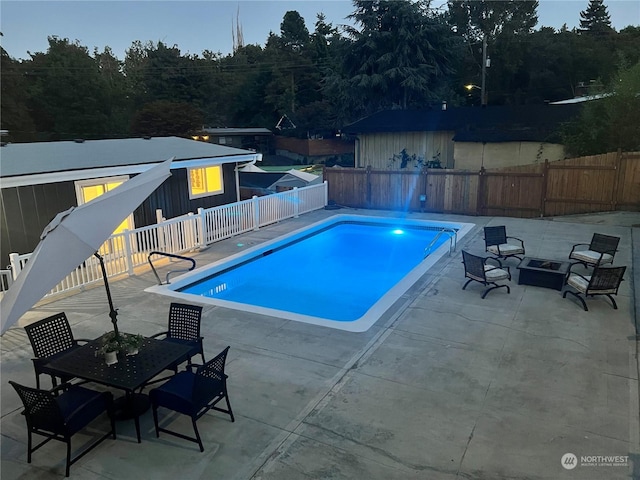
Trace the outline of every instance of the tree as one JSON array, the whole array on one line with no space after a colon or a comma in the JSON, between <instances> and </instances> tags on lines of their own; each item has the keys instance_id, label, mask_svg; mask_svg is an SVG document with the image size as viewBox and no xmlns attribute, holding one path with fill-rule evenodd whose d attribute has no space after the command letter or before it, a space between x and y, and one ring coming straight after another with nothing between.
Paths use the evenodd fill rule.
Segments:
<instances>
[{"instance_id":1,"label":"tree","mask_svg":"<svg viewBox=\"0 0 640 480\"><path fill-rule=\"evenodd\" d=\"M526 86L529 82L529 73L525 65L527 61L527 42L537 22L537 12L538 2L531 0L450 0L448 3L450 24L466 43L468 53L464 61L457 69L460 79L457 83L461 86L465 84L486 82L486 96L492 104L520 103L524 101ZM484 62L485 55L490 59L490 71Z\"/></svg>"},{"instance_id":2,"label":"tree","mask_svg":"<svg viewBox=\"0 0 640 480\"><path fill-rule=\"evenodd\" d=\"M309 32L305 25L304 20L297 11L287 11L284 16L280 26L281 32L280 38L283 46L285 48L295 52L300 52L309 44Z\"/></svg>"},{"instance_id":3,"label":"tree","mask_svg":"<svg viewBox=\"0 0 640 480\"><path fill-rule=\"evenodd\" d=\"M640 109L640 62L633 67L621 69L615 80L609 84L609 94L600 99L587 102L579 118L563 127L562 135L563 141L569 153L577 156L604 153L621 149L625 151L640 151L640 119L637 114Z\"/></svg>"},{"instance_id":4,"label":"tree","mask_svg":"<svg viewBox=\"0 0 640 480\"><path fill-rule=\"evenodd\" d=\"M537 22L537 9L539 2L534 0L449 0L448 5L451 24L456 28L457 32L471 42L479 42L486 36L489 43L501 34L521 35L531 33Z\"/></svg>"},{"instance_id":5,"label":"tree","mask_svg":"<svg viewBox=\"0 0 640 480\"><path fill-rule=\"evenodd\" d=\"M101 138L108 129L109 108L105 80L100 71L99 64L89 54L87 48L78 43L52 36L48 37L49 47L46 53L31 54L32 59L25 66L28 83L29 107L38 131L49 133L50 139Z\"/></svg>"},{"instance_id":6,"label":"tree","mask_svg":"<svg viewBox=\"0 0 640 480\"><path fill-rule=\"evenodd\" d=\"M0 46L0 89L0 99L1 105L0 128L9 132L9 139L12 141L31 141L36 139L35 132L36 128L32 119L27 105L26 84L23 65L18 61L12 59L4 49Z\"/></svg>"},{"instance_id":7,"label":"tree","mask_svg":"<svg viewBox=\"0 0 640 480\"><path fill-rule=\"evenodd\" d=\"M603 0L590 0L586 10L580 12L580 31L590 34L600 35L613 32L611 25L611 20Z\"/></svg>"},{"instance_id":8,"label":"tree","mask_svg":"<svg viewBox=\"0 0 640 480\"><path fill-rule=\"evenodd\" d=\"M123 73L123 63L115 57L110 47L106 46L101 54L96 48L94 51L94 57L98 65L99 70L105 86L105 93L107 108L107 118L106 131L103 132L105 137L121 137L126 136L129 132L129 121L133 110L132 105L127 92L126 80Z\"/></svg>"},{"instance_id":9,"label":"tree","mask_svg":"<svg viewBox=\"0 0 640 480\"><path fill-rule=\"evenodd\" d=\"M347 32L352 41L348 46L342 66L342 78L339 87L342 104L354 113L371 113L380 109L396 107L405 108L425 106L432 101L442 101L441 93L448 85L449 75L453 73L453 61L458 53L458 44L443 15L431 10L429 1L354 0L355 11L349 17L356 22L356 27L348 27Z\"/></svg>"},{"instance_id":10,"label":"tree","mask_svg":"<svg viewBox=\"0 0 640 480\"><path fill-rule=\"evenodd\" d=\"M163 100L159 100L146 105L138 112L137 112L132 120L131 130L132 134L148 136L177 136L186 137L199 130L202 126L203 117L201 112L190 104L171 102Z\"/></svg>"}]
</instances>

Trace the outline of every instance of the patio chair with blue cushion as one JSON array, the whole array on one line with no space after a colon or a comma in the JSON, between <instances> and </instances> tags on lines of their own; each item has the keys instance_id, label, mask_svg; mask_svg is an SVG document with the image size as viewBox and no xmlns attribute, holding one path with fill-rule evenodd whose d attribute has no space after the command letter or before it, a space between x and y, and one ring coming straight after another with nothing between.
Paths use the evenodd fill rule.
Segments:
<instances>
[{"instance_id":1,"label":"patio chair with blue cushion","mask_svg":"<svg viewBox=\"0 0 640 480\"><path fill-rule=\"evenodd\" d=\"M623 277L627 266L613 267L604 267L596 266L591 275L583 275L569 271L565 284L563 298L570 294L576 297L582 304L585 311L589 311L585 301L586 297L600 295L606 295L611 301L614 309L618 308L615 300L612 295L617 295L619 287L623 279ZM573 290L566 288L570 286Z\"/></svg>"},{"instance_id":2,"label":"patio chair with blue cushion","mask_svg":"<svg viewBox=\"0 0 640 480\"><path fill-rule=\"evenodd\" d=\"M190 365L192 356L200 354L203 364L205 361L203 346L203 338L200 334L202 311L202 306L178 303L171 303L169 311L168 330L154 335L151 338L165 337L161 340L187 345L191 347L187 360ZM176 364L175 369L178 369Z\"/></svg>"},{"instance_id":3,"label":"patio chair with blue cushion","mask_svg":"<svg viewBox=\"0 0 640 480\"><path fill-rule=\"evenodd\" d=\"M569 255L569 259L588 267L594 267L613 263L614 257L617 250L620 239L619 237L612 236L596 233L594 233L590 244L574 244Z\"/></svg>"},{"instance_id":4,"label":"patio chair with blue cushion","mask_svg":"<svg viewBox=\"0 0 640 480\"><path fill-rule=\"evenodd\" d=\"M186 370L179 373L161 386L150 391L149 396L152 404L154 421L157 438L160 431L197 443L201 452L205 451L202 442L197 426L197 420L211 409L230 415L231 421L235 421L228 397L225 370L226 359L230 347L226 347L223 351L210 361L200 366L193 364L188 366ZM159 406L189 416L192 421L195 437L191 437L159 426L158 411ZM226 409L216 406L223 398L226 402Z\"/></svg>"},{"instance_id":5,"label":"patio chair with blue cushion","mask_svg":"<svg viewBox=\"0 0 640 480\"><path fill-rule=\"evenodd\" d=\"M505 259L509 257L514 257L522 260L520 255L524 256L525 252L524 241L516 237L507 236L506 230L506 226L493 226L491 227L484 227L484 238L486 251L500 258Z\"/></svg>"},{"instance_id":6,"label":"patio chair with blue cushion","mask_svg":"<svg viewBox=\"0 0 640 480\"><path fill-rule=\"evenodd\" d=\"M507 288L507 293L510 293L510 287L504 283L500 285L495 282L502 280L511 280L511 275L508 266L503 267L501 262L497 258L476 256L462 249L463 262L465 270L465 277L469 279L462 288L464 291L471 281L476 281L488 287L482 295L483 300L491 290L503 287ZM486 264L489 260L497 262L497 266Z\"/></svg>"},{"instance_id":7,"label":"patio chair with blue cushion","mask_svg":"<svg viewBox=\"0 0 640 480\"><path fill-rule=\"evenodd\" d=\"M75 339L65 312L61 312L28 325L24 327L32 347L35 358L32 359L34 366L36 378L36 386L40 389L40 374L50 374L53 386L57 386L57 378L48 370L47 365L50 361L67 352L80 346L80 342L86 342L89 340L81 339ZM70 380L70 378L62 378L63 383Z\"/></svg>"},{"instance_id":8,"label":"patio chair with blue cushion","mask_svg":"<svg viewBox=\"0 0 640 480\"><path fill-rule=\"evenodd\" d=\"M71 386L61 385L51 390L42 390L24 386L12 381L9 381L20 397L24 406L23 413L26 419L28 436L27 453L27 462L31 463L32 453L51 440L56 440L66 443L66 476L69 476L70 466L110 436L116 439L113 403L113 395L109 392L99 392L76 385ZM71 439L78 432L84 429L105 411L109 416L111 428L73 459L71 457ZM42 435L46 439L34 447L32 434Z\"/></svg>"}]
</instances>

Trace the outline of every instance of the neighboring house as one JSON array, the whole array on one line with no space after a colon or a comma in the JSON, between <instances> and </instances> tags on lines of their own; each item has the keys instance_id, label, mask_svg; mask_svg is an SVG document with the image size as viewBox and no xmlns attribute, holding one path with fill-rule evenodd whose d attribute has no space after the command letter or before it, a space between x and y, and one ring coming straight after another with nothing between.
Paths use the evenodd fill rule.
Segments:
<instances>
[{"instance_id":1,"label":"neighboring house","mask_svg":"<svg viewBox=\"0 0 640 480\"><path fill-rule=\"evenodd\" d=\"M275 146L276 154L282 156L289 158L295 162L301 164L352 164L354 152L354 144L353 140L348 140L341 137L300 139L291 137L279 136L275 136Z\"/></svg>"},{"instance_id":2,"label":"neighboring house","mask_svg":"<svg viewBox=\"0 0 640 480\"><path fill-rule=\"evenodd\" d=\"M192 139L231 147L252 150L265 155L271 154L274 148L273 146L274 138L273 134L268 128L212 128L204 127L198 134L193 136Z\"/></svg>"},{"instance_id":3,"label":"neighboring house","mask_svg":"<svg viewBox=\"0 0 640 480\"><path fill-rule=\"evenodd\" d=\"M375 169L415 169L428 162L439 162L442 168L478 170L482 167L493 168L533 163L546 160L556 160L565 158L564 148L556 132L561 124L575 117L580 111L580 105L573 104L551 105L538 105L471 107L456 107L428 110L395 110L379 112L345 127L343 132L356 135L356 151L355 166L362 168L369 166ZM404 161L401 152L405 152Z\"/></svg>"},{"instance_id":4,"label":"neighboring house","mask_svg":"<svg viewBox=\"0 0 640 480\"><path fill-rule=\"evenodd\" d=\"M156 137L112 140L96 140L6 144L0 147L0 266L4 266L9 253L29 253L34 249L44 228L56 214L73 206L78 206L112 189L129 178L168 158L174 157L171 176L120 226L119 231L157 223L156 210L160 208L167 219L196 211L199 207L207 208L238 201L239 193L237 167L259 160L260 155L253 152L176 137Z\"/></svg>"},{"instance_id":5,"label":"neighboring house","mask_svg":"<svg viewBox=\"0 0 640 480\"><path fill-rule=\"evenodd\" d=\"M246 199L256 196L262 196L292 189L295 187L299 188L322 183L322 178L317 175L292 169L285 172L265 171L252 165L239 170L239 175L241 198Z\"/></svg>"}]
</instances>

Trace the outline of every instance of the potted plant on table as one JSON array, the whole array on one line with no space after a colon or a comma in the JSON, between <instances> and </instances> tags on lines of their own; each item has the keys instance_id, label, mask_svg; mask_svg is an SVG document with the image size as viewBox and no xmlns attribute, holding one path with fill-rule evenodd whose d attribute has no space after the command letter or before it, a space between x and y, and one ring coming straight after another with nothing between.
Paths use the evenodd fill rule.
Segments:
<instances>
[{"instance_id":1,"label":"potted plant on table","mask_svg":"<svg viewBox=\"0 0 640 480\"><path fill-rule=\"evenodd\" d=\"M96 351L96 355L103 355L108 366L118 362L117 354L130 355L134 355L138 353L138 350L142 343L143 337L138 334L116 333L113 331L105 333L102 337L102 344Z\"/></svg>"}]
</instances>

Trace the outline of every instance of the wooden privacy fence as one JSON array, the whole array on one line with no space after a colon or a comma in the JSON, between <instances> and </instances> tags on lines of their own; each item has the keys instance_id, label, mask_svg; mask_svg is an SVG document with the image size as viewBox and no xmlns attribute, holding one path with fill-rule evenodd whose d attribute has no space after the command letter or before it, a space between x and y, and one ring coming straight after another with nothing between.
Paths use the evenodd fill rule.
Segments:
<instances>
[{"instance_id":1,"label":"wooden privacy fence","mask_svg":"<svg viewBox=\"0 0 640 480\"><path fill-rule=\"evenodd\" d=\"M526 218L619 210L640 211L640 152L615 152L606 154L491 170L482 169L478 172L432 169L401 171L362 169L324 168L324 179L328 184L328 200L337 204L357 208L363 208L482 215L500 215Z\"/></svg>"}]
</instances>

